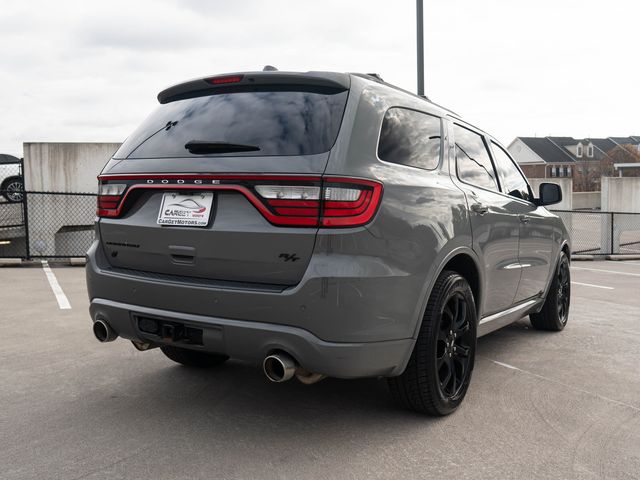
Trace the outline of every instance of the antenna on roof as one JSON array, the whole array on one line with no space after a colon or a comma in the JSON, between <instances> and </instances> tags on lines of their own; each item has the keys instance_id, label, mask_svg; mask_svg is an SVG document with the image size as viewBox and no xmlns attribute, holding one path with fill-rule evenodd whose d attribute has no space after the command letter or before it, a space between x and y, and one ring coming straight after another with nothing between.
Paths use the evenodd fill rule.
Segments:
<instances>
[{"instance_id":1,"label":"antenna on roof","mask_svg":"<svg viewBox=\"0 0 640 480\"><path fill-rule=\"evenodd\" d=\"M262 71L277 71L279 70L275 67L271 65L265 65Z\"/></svg>"},{"instance_id":2,"label":"antenna on roof","mask_svg":"<svg viewBox=\"0 0 640 480\"><path fill-rule=\"evenodd\" d=\"M376 79L381 82L385 82L384 81L380 74L376 73L369 73L365 74Z\"/></svg>"}]
</instances>

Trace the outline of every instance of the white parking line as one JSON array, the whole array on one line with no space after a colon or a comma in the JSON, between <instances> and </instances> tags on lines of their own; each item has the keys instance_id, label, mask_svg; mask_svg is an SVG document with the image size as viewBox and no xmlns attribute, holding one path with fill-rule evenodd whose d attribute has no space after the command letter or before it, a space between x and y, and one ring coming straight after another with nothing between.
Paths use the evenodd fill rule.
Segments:
<instances>
[{"instance_id":1,"label":"white parking line","mask_svg":"<svg viewBox=\"0 0 640 480\"><path fill-rule=\"evenodd\" d=\"M630 276L640 277L640 273L636 273L624 272L610 270L580 267L571 266L571 270L580 270L607 273Z\"/></svg>"},{"instance_id":2,"label":"white parking line","mask_svg":"<svg viewBox=\"0 0 640 480\"><path fill-rule=\"evenodd\" d=\"M571 390L592 396L611 403L626 407L635 411L640 412L640 408L630 404L623 402L586 390L574 386L567 383L537 374L511 365L485 357L486 358L493 363L499 366L525 374L553 383L560 385Z\"/></svg>"},{"instance_id":3,"label":"white parking line","mask_svg":"<svg viewBox=\"0 0 640 480\"><path fill-rule=\"evenodd\" d=\"M615 289L613 287L598 285L586 283L572 281L571 284L577 285L590 287L604 289L611 290Z\"/></svg>"},{"instance_id":4,"label":"white parking line","mask_svg":"<svg viewBox=\"0 0 640 480\"><path fill-rule=\"evenodd\" d=\"M71 309L70 304L59 283L58 282L56 277L53 272L49 266L48 261L42 260L41 262L46 276L52 290L55 296L60 309Z\"/></svg>"},{"instance_id":5,"label":"white parking line","mask_svg":"<svg viewBox=\"0 0 640 480\"><path fill-rule=\"evenodd\" d=\"M635 266L640 266L640 262L636 261L623 260L619 261L615 261L615 265L622 265L626 266L630 265Z\"/></svg>"}]
</instances>

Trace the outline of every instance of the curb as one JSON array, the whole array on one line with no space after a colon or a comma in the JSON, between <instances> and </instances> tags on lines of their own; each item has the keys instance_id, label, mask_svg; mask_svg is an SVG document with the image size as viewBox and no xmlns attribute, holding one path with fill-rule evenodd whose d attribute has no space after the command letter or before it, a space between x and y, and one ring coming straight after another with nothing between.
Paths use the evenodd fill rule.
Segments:
<instances>
[{"instance_id":1,"label":"curb","mask_svg":"<svg viewBox=\"0 0 640 480\"><path fill-rule=\"evenodd\" d=\"M35 259L25 260L18 258L0 258L0 268L7 267L38 267L42 265L42 259ZM86 258L68 258L66 259L46 259L50 265L59 266L79 266L84 267L86 264Z\"/></svg>"}]
</instances>

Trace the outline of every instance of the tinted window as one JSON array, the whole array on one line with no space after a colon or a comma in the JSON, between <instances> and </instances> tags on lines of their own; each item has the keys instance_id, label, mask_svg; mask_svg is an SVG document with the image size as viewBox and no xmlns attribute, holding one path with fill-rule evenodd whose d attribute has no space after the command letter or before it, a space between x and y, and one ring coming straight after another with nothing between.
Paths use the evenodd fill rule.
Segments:
<instances>
[{"instance_id":1,"label":"tinted window","mask_svg":"<svg viewBox=\"0 0 640 480\"><path fill-rule=\"evenodd\" d=\"M439 118L423 113L402 108L392 108L387 111L383 120L378 149L378 155L381 160L394 163L431 170L437 167L440 159L441 141L441 122Z\"/></svg>"},{"instance_id":2,"label":"tinted window","mask_svg":"<svg viewBox=\"0 0 640 480\"><path fill-rule=\"evenodd\" d=\"M489 189L494 190L498 190L495 171L492 164L491 159L481 135L458 125L454 125L454 132L456 151L456 162L458 177L465 182Z\"/></svg>"},{"instance_id":3,"label":"tinted window","mask_svg":"<svg viewBox=\"0 0 640 480\"><path fill-rule=\"evenodd\" d=\"M227 90L223 93L176 101L160 106L124 143L114 157L119 158L142 158L187 157L193 156L184 146L189 141L225 142L259 147L259 151L214 154L240 156L294 155L316 154L328 151L335 142L340 126L348 92L331 89L324 89L311 91L287 87L274 91L273 86L266 92L254 87L250 90Z\"/></svg>"},{"instance_id":4,"label":"tinted window","mask_svg":"<svg viewBox=\"0 0 640 480\"><path fill-rule=\"evenodd\" d=\"M496 166L499 173L502 191L512 196L530 201L531 198L527 182L506 152L498 145L492 141L492 149Z\"/></svg>"}]
</instances>

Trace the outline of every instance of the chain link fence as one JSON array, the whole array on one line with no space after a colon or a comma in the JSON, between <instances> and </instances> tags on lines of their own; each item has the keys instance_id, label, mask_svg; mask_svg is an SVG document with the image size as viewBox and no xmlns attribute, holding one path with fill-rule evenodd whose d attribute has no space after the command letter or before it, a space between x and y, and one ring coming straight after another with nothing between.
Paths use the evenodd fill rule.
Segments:
<instances>
[{"instance_id":1,"label":"chain link fence","mask_svg":"<svg viewBox=\"0 0 640 480\"><path fill-rule=\"evenodd\" d=\"M84 257L94 238L94 227L96 195L88 193L29 192L21 191L21 201L0 201L0 258L61 258ZM0 195L4 195L7 191L0 191Z\"/></svg>"},{"instance_id":2,"label":"chain link fence","mask_svg":"<svg viewBox=\"0 0 640 480\"><path fill-rule=\"evenodd\" d=\"M21 161L3 162L0 157L0 258L62 258L83 257L94 239L94 226L96 194L87 193L37 192L24 191ZM632 213L571 210L555 210L565 224L571 236L573 253L592 255L640 255L640 213Z\"/></svg>"},{"instance_id":3,"label":"chain link fence","mask_svg":"<svg viewBox=\"0 0 640 480\"><path fill-rule=\"evenodd\" d=\"M640 213L606 212L599 211L553 210L562 219L569 232L572 242L572 253L590 255L640 255Z\"/></svg>"}]
</instances>

